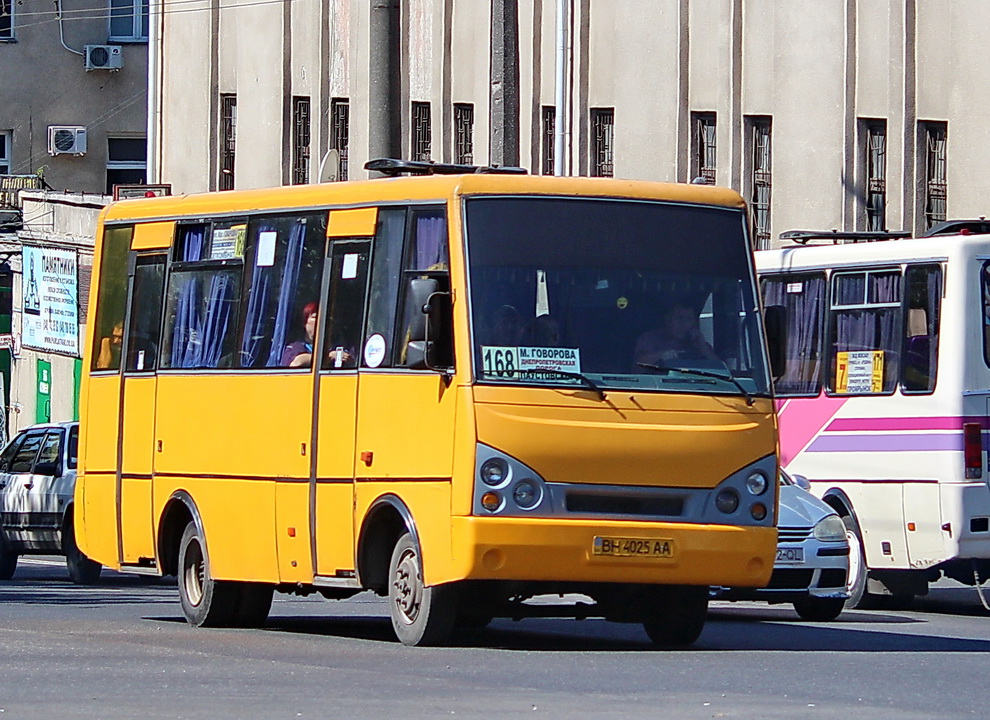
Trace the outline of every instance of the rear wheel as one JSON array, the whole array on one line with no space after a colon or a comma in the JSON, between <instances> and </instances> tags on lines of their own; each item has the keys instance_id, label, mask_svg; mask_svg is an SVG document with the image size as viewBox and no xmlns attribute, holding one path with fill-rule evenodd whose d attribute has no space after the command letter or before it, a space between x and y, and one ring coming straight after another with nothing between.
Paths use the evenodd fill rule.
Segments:
<instances>
[{"instance_id":1,"label":"rear wheel","mask_svg":"<svg viewBox=\"0 0 990 720\"><path fill-rule=\"evenodd\" d=\"M391 620L396 637L405 645L417 646L442 644L451 634L457 614L456 587L449 585L426 586L423 581L422 562L419 548L409 533L405 533L399 539L394 548L390 562L388 595Z\"/></svg>"},{"instance_id":2,"label":"rear wheel","mask_svg":"<svg viewBox=\"0 0 990 720\"><path fill-rule=\"evenodd\" d=\"M1 532L0 534L0 580L9 580L13 577L18 561L18 554L11 549Z\"/></svg>"},{"instance_id":3,"label":"rear wheel","mask_svg":"<svg viewBox=\"0 0 990 720\"><path fill-rule=\"evenodd\" d=\"M89 558L79 549L74 532L74 523L69 521L62 532L63 540L63 547L66 557L66 564L70 580L74 583L80 585L92 585L98 582L102 568L101 564Z\"/></svg>"},{"instance_id":4,"label":"rear wheel","mask_svg":"<svg viewBox=\"0 0 990 720\"><path fill-rule=\"evenodd\" d=\"M660 589L657 594L655 606L650 609L648 617L643 621L644 628L651 641L659 647L682 647L692 645L701 634L706 620L709 592L708 587L682 586L673 586Z\"/></svg>"},{"instance_id":5,"label":"rear wheel","mask_svg":"<svg viewBox=\"0 0 990 720\"><path fill-rule=\"evenodd\" d=\"M239 588L233 583L214 580L210 574L210 567L205 541L195 522L190 522L185 529L180 542L178 562L178 586L181 606L184 615L189 623L195 626L218 627L228 626L233 622L239 605Z\"/></svg>"},{"instance_id":6,"label":"rear wheel","mask_svg":"<svg viewBox=\"0 0 990 720\"><path fill-rule=\"evenodd\" d=\"M845 599L807 597L794 602L794 607L798 615L805 620L819 622L828 622L836 619L845 607Z\"/></svg>"}]
</instances>

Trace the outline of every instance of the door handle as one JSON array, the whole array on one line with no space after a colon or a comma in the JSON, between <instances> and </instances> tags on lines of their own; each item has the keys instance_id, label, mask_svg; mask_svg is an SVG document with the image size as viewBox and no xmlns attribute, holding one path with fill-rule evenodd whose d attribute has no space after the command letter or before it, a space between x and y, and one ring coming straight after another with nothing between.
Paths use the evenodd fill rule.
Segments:
<instances>
[{"instance_id":1,"label":"door handle","mask_svg":"<svg viewBox=\"0 0 990 720\"><path fill-rule=\"evenodd\" d=\"M34 485L33 481L29 481L25 483L24 487L29 490L33 489Z\"/></svg>"}]
</instances>

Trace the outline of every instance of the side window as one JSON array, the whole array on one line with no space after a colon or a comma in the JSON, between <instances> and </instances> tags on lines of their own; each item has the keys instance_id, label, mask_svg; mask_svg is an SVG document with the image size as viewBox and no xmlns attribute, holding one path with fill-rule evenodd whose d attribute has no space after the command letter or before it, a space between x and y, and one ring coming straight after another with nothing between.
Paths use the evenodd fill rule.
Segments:
<instances>
[{"instance_id":1,"label":"side window","mask_svg":"<svg viewBox=\"0 0 990 720\"><path fill-rule=\"evenodd\" d=\"M372 366L384 357L385 343L377 339L361 347L369 269L370 242L366 239L347 240L335 239L331 248L331 263L327 319L322 341L323 351L322 369L356 368L358 353L362 353L367 363Z\"/></svg>"},{"instance_id":2,"label":"side window","mask_svg":"<svg viewBox=\"0 0 990 720\"><path fill-rule=\"evenodd\" d=\"M900 375L900 354L902 346L903 328L901 316L902 275L899 270L875 270L875 271L836 273L832 276L829 323L831 346L829 361L829 391L838 394L872 394L889 393L893 391Z\"/></svg>"},{"instance_id":3,"label":"side window","mask_svg":"<svg viewBox=\"0 0 990 720\"><path fill-rule=\"evenodd\" d=\"M62 434L62 430L50 430L45 436L36 460L36 464L47 463L58 464L60 457Z\"/></svg>"},{"instance_id":4,"label":"side window","mask_svg":"<svg viewBox=\"0 0 990 720\"><path fill-rule=\"evenodd\" d=\"M77 468L78 458L78 451L79 429L78 424L70 427L67 448L67 468L72 469Z\"/></svg>"},{"instance_id":5,"label":"side window","mask_svg":"<svg viewBox=\"0 0 990 720\"><path fill-rule=\"evenodd\" d=\"M826 284L823 273L766 277L762 285L764 306L781 306L785 308L787 321L786 336L786 363L784 375L775 381L775 389L778 395L816 395L820 392L821 360L821 336Z\"/></svg>"},{"instance_id":6,"label":"side window","mask_svg":"<svg viewBox=\"0 0 990 720\"><path fill-rule=\"evenodd\" d=\"M133 233L133 226L107 228L104 233L99 274L97 308L91 353L93 370L119 371L123 341L123 327L127 295L127 274L121 270L127 266L127 255Z\"/></svg>"},{"instance_id":7,"label":"side window","mask_svg":"<svg viewBox=\"0 0 990 720\"><path fill-rule=\"evenodd\" d=\"M984 354L985 363L990 367L990 262L986 262L983 266L981 274L981 279L983 303L983 332Z\"/></svg>"},{"instance_id":8,"label":"side window","mask_svg":"<svg viewBox=\"0 0 990 720\"><path fill-rule=\"evenodd\" d=\"M43 432L29 433L20 445L11 462L9 472L14 473L30 473L33 466L40 447L45 436Z\"/></svg>"},{"instance_id":9,"label":"side window","mask_svg":"<svg viewBox=\"0 0 990 720\"><path fill-rule=\"evenodd\" d=\"M402 299L401 323L395 338L398 355L395 359L397 365L404 366L413 364L413 357L407 353L411 343L420 340L418 329L424 323L422 307L418 300L412 300L416 293L413 288L415 280L435 280L437 292L449 292L450 288L447 236L446 206L412 209L408 230L409 238L407 245L401 285ZM443 345L445 352L450 350L451 340L447 337L430 339Z\"/></svg>"},{"instance_id":10,"label":"side window","mask_svg":"<svg viewBox=\"0 0 990 720\"><path fill-rule=\"evenodd\" d=\"M24 436L17 436L7 446L0 455L0 472L9 472L9 467L12 460L15 456L19 446Z\"/></svg>"},{"instance_id":11,"label":"side window","mask_svg":"<svg viewBox=\"0 0 990 720\"><path fill-rule=\"evenodd\" d=\"M236 354L235 347L238 305L243 264L246 223L230 221L222 223L179 226L166 296L166 309L160 365L164 368L235 368Z\"/></svg>"},{"instance_id":12,"label":"side window","mask_svg":"<svg viewBox=\"0 0 990 720\"><path fill-rule=\"evenodd\" d=\"M326 240L327 212L251 219L247 236L245 290L241 314L244 319L238 344L239 367L250 368L306 367L310 365L320 293L323 257Z\"/></svg>"},{"instance_id":13,"label":"side window","mask_svg":"<svg viewBox=\"0 0 990 720\"><path fill-rule=\"evenodd\" d=\"M934 390L937 372L938 344L940 316L940 304L942 293L942 273L940 265L919 265L908 267L905 273L905 327L901 385L904 392L930 393Z\"/></svg>"},{"instance_id":14,"label":"side window","mask_svg":"<svg viewBox=\"0 0 990 720\"><path fill-rule=\"evenodd\" d=\"M165 255L160 254L138 257L134 275L130 317L127 341L127 354L125 372L150 372L156 369L160 339L161 313L163 295Z\"/></svg>"},{"instance_id":15,"label":"side window","mask_svg":"<svg viewBox=\"0 0 990 720\"><path fill-rule=\"evenodd\" d=\"M406 208L384 208L379 211L372 262L372 277L368 304L367 339L382 347L382 351L372 356L372 365L365 356L360 359L363 367L392 367L394 354L393 338L399 293L400 278L402 274L402 255L407 213Z\"/></svg>"}]
</instances>

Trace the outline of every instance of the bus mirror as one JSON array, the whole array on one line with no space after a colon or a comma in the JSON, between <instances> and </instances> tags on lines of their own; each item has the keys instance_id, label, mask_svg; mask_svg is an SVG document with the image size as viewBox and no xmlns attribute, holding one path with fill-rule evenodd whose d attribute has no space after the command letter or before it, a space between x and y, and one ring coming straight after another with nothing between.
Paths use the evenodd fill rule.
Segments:
<instances>
[{"instance_id":1,"label":"bus mirror","mask_svg":"<svg viewBox=\"0 0 990 720\"><path fill-rule=\"evenodd\" d=\"M774 379L782 377L786 369L786 329L787 325L786 308L780 305L773 305L764 307L764 321L768 347L771 373Z\"/></svg>"},{"instance_id":2,"label":"bus mirror","mask_svg":"<svg viewBox=\"0 0 990 720\"><path fill-rule=\"evenodd\" d=\"M438 289L438 281L433 278L412 278L409 283L406 300L407 334L407 343L426 341L428 304L430 298Z\"/></svg>"},{"instance_id":3,"label":"bus mirror","mask_svg":"<svg viewBox=\"0 0 990 720\"><path fill-rule=\"evenodd\" d=\"M407 343L405 366L414 369L427 369L447 373L453 364L452 357L451 315L450 292L433 292L422 306L426 317L425 336L424 340L412 340Z\"/></svg>"}]
</instances>

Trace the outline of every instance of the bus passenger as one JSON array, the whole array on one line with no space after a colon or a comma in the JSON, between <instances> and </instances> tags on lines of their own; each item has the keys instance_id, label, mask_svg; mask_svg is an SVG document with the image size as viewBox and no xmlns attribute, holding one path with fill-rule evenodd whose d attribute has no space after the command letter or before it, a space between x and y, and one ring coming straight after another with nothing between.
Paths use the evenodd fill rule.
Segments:
<instances>
[{"instance_id":1,"label":"bus passenger","mask_svg":"<svg viewBox=\"0 0 990 720\"><path fill-rule=\"evenodd\" d=\"M115 324L109 337L106 337L101 340L101 345L96 364L96 369L115 369L119 368L123 341L123 320Z\"/></svg>"},{"instance_id":2,"label":"bus passenger","mask_svg":"<svg viewBox=\"0 0 990 720\"><path fill-rule=\"evenodd\" d=\"M526 331L525 321L522 316L514 306L506 304L499 307L495 314L492 331L493 337L493 344L498 346L515 347L521 345Z\"/></svg>"},{"instance_id":3,"label":"bus passenger","mask_svg":"<svg viewBox=\"0 0 990 720\"><path fill-rule=\"evenodd\" d=\"M698 316L688 304L678 300L668 308L663 318L663 323L660 328L644 332L637 341L634 353L634 361L640 367L644 365L653 365L664 368L669 361L709 359L718 361L718 357L711 346L705 339L698 324Z\"/></svg>"},{"instance_id":4,"label":"bus passenger","mask_svg":"<svg viewBox=\"0 0 990 720\"><path fill-rule=\"evenodd\" d=\"M540 347L556 347L560 346L561 340L561 333L559 323L548 314L542 314L533 319L530 324L527 333L526 340L530 345Z\"/></svg>"},{"instance_id":5,"label":"bus passenger","mask_svg":"<svg viewBox=\"0 0 990 720\"><path fill-rule=\"evenodd\" d=\"M301 315L303 322L304 337L287 345L283 351L281 359L282 367L311 367L314 348L314 341L318 315L318 303L314 301L306 304L303 308ZM347 350L338 348L328 352L328 358L337 368L352 359L352 354ZM340 362L337 364L338 354Z\"/></svg>"}]
</instances>

